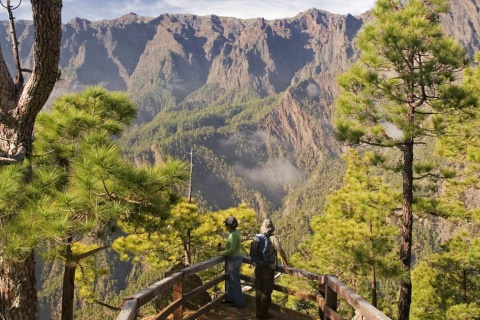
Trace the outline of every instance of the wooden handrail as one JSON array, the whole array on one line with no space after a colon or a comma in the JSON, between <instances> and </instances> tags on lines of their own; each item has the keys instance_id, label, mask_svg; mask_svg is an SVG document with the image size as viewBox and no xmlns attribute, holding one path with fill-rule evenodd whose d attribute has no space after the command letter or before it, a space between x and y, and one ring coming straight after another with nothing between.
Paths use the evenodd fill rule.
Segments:
<instances>
[{"instance_id":1,"label":"wooden handrail","mask_svg":"<svg viewBox=\"0 0 480 320\"><path fill-rule=\"evenodd\" d=\"M319 294L306 293L298 292L292 289L276 285L275 284L274 289L306 300L317 302L322 320L343 319L336 311L338 302L337 297L341 298L356 311L367 319L376 320L392 320L370 304L364 299L344 284L337 278L331 275L321 275L299 269L277 266L277 271L297 277L315 281L319 286ZM184 280L192 275L217 265L225 263L225 257L218 256L202 262L182 269L146 288L130 297L124 299L124 303L117 320L135 320L141 307L152 300L160 294L177 286L181 287ZM173 313L175 320L182 319L182 305L198 294L217 284L226 278L224 274L186 293L180 292L179 296L168 306L163 310L161 316L164 318ZM222 294L221 296L206 305L201 307L196 313L189 316L188 319L194 319L205 313L220 302L226 294ZM244 263L251 264L250 256L241 256ZM254 278L243 275L241 275L242 279L253 282Z\"/></svg>"}]
</instances>

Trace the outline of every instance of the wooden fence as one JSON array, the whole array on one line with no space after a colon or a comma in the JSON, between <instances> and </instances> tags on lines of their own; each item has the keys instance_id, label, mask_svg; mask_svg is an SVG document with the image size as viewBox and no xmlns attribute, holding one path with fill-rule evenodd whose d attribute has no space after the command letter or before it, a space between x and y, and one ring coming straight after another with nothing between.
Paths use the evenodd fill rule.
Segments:
<instances>
[{"instance_id":1,"label":"wooden fence","mask_svg":"<svg viewBox=\"0 0 480 320\"><path fill-rule=\"evenodd\" d=\"M226 274L221 275L189 292L183 292L183 280L194 274L225 262L224 257L218 256L206 261L182 269L177 272L146 288L130 297L124 299L123 307L116 320L134 320L140 315L140 308L161 294L173 289L173 301L156 316L157 320L162 320L173 314L173 320L185 319L190 320L196 319L225 299L225 292L216 298L185 318L183 316L183 305L208 289L213 287L226 279ZM278 266L277 271L297 277L315 281L318 285L318 294L300 292L283 286L275 285L273 289L305 300L317 302L320 320L340 320L344 318L337 312L339 299L353 308L356 312L357 319L380 320L391 320L335 277L330 275L320 275L302 270ZM242 274L240 278L253 283L254 278ZM249 257L243 256L243 263L252 264ZM283 307L282 312L293 312L297 312Z\"/></svg>"}]
</instances>

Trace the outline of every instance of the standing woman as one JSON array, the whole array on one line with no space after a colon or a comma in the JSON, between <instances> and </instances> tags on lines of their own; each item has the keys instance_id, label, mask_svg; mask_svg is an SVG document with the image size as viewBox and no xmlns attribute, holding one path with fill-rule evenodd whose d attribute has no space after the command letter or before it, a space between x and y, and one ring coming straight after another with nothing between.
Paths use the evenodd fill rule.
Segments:
<instances>
[{"instance_id":1,"label":"standing woman","mask_svg":"<svg viewBox=\"0 0 480 320\"><path fill-rule=\"evenodd\" d=\"M239 233L236 229L238 226L238 222L235 217L230 216L224 222L226 229L229 233L225 246L225 250L220 254L226 258L227 264L227 276L226 287L227 294L224 303L232 303L236 307L240 308L245 306L245 302L240 282L240 267L242 262L241 251L241 238Z\"/></svg>"}]
</instances>

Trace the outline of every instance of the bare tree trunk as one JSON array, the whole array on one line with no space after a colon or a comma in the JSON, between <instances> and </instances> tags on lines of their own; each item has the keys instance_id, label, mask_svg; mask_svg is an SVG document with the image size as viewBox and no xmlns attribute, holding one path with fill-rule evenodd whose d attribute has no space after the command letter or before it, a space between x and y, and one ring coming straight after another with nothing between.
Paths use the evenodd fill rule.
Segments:
<instances>
[{"instance_id":1,"label":"bare tree trunk","mask_svg":"<svg viewBox=\"0 0 480 320\"><path fill-rule=\"evenodd\" d=\"M404 160L403 169L403 198L402 221L401 235L400 256L401 263L404 269L405 274L402 276L400 284L400 292L398 306L398 320L408 320L409 318L412 295L412 286L410 272L412 242L413 220L412 204L413 202L413 150L414 144L412 140L405 144L403 151ZM413 113L411 116L413 122Z\"/></svg>"},{"instance_id":2,"label":"bare tree trunk","mask_svg":"<svg viewBox=\"0 0 480 320\"><path fill-rule=\"evenodd\" d=\"M17 261L7 260L0 256L0 319L5 320L33 320L38 319L38 305L37 294L35 286L36 282L35 275L35 263L34 252L32 251L24 261Z\"/></svg>"}]
</instances>

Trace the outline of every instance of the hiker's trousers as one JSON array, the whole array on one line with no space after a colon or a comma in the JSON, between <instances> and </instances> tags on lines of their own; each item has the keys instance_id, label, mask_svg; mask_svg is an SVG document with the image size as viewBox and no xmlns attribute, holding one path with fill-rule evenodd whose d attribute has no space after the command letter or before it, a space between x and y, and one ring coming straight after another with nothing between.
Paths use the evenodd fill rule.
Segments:
<instances>
[{"instance_id":1,"label":"hiker's trousers","mask_svg":"<svg viewBox=\"0 0 480 320\"><path fill-rule=\"evenodd\" d=\"M243 306L245 303L241 287L240 278L240 268L242 261L242 256L226 256L227 266L227 278L226 282L227 286L227 295L226 300L232 301L236 306Z\"/></svg>"},{"instance_id":2,"label":"hiker's trousers","mask_svg":"<svg viewBox=\"0 0 480 320\"><path fill-rule=\"evenodd\" d=\"M261 318L268 317L268 311L270 307L271 301L271 295L273 290L274 284L274 271L271 267L267 266L257 266L255 269L255 281L256 303L256 314L257 318Z\"/></svg>"}]
</instances>

